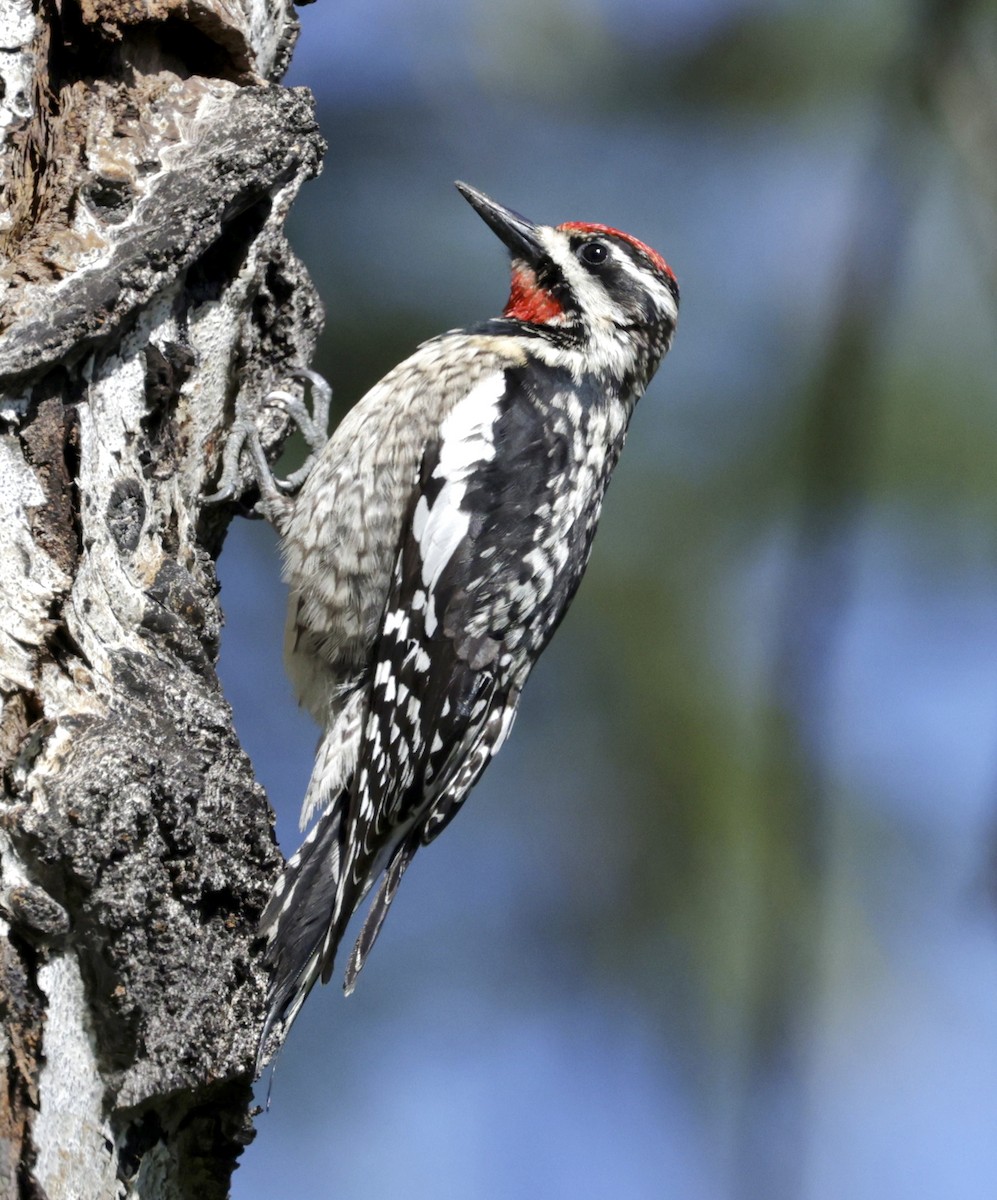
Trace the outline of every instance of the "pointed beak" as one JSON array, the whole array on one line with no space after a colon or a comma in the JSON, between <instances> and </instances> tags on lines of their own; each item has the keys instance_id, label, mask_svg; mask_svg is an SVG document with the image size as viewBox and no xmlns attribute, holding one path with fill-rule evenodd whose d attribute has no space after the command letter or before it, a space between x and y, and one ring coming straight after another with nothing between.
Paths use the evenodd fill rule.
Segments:
<instances>
[{"instance_id":1,"label":"pointed beak","mask_svg":"<svg viewBox=\"0 0 997 1200\"><path fill-rule=\"evenodd\" d=\"M514 257L526 260L530 265L535 265L545 252L538 236L538 226L512 210L497 203L480 191L458 180L455 185L462 195L509 249Z\"/></svg>"}]
</instances>

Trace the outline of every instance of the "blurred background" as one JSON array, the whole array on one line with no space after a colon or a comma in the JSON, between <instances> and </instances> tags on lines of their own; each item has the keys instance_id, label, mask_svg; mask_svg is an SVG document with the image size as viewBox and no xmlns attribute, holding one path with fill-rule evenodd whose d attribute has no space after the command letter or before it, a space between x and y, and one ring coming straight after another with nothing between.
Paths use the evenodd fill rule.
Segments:
<instances>
[{"instance_id":1,"label":"blurred background","mask_svg":"<svg viewBox=\"0 0 997 1200\"><path fill-rule=\"evenodd\" d=\"M282 1197L703 1200L992 1200L997 1194L997 303L997 11L991 2L883 0L329 0L305 9L290 82L313 88L329 150L324 173L297 201L290 232L329 309L317 365L335 385L339 414L424 337L498 313L507 293L506 253L451 186L460 177L534 219L607 221L663 252L682 285L683 310L673 350L638 408L578 601L530 682L513 736L447 834L415 860L354 997L333 986L314 991L280 1059L271 1104L235 1178L234 1200ZM261 523L237 522L220 561L227 623L221 667L240 733L277 811L280 844L291 853L316 736L285 683L280 658L284 600L275 536Z\"/></svg>"}]
</instances>

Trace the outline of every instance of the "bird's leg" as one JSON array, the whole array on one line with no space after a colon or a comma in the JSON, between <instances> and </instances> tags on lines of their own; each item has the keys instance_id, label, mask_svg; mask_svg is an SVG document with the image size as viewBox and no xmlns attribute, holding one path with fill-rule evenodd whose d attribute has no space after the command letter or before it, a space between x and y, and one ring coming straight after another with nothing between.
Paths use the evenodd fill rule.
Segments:
<instances>
[{"instance_id":1,"label":"bird's leg","mask_svg":"<svg viewBox=\"0 0 997 1200\"><path fill-rule=\"evenodd\" d=\"M264 401L280 405L297 426L311 451L303 465L283 480L276 479L266 457L255 421L243 412L238 414L229 432L222 454L222 469L217 491L203 499L205 504L215 504L234 499L240 492L240 459L244 448L249 451L253 474L260 492L260 500L256 507L260 514L279 528L295 493L305 481L328 437L327 428L332 391L327 381L318 373L301 367L291 372L294 377L312 383L313 399L311 412L301 398L288 391L276 389L267 394Z\"/></svg>"},{"instance_id":2,"label":"bird's leg","mask_svg":"<svg viewBox=\"0 0 997 1200\"><path fill-rule=\"evenodd\" d=\"M328 440L328 424L332 393L331 387L324 377L311 369L300 368L291 372L294 377L312 385L312 408L310 414L303 400L291 393L281 390L269 392L267 399L281 403L298 428L310 449L310 453L302 466L284 481L283 488L295 492L304 482L314 465L316 458Z\"/></svg>"}]
</instances>

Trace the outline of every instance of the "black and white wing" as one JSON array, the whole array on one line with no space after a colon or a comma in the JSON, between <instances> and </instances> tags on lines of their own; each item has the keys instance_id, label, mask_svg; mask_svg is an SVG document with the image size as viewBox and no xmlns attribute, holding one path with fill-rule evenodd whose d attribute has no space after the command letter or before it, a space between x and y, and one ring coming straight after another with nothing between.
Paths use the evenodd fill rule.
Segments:
<instances>
[{"instance_id":1,"label":"black and white wing","mask_svg":"<svg viewBox=\"0 0 997 1200\"><path fill-rule=\"evenodd\" d=\"M596 521L586 518L599 507L604 481L565 425L552 418L549 392L542 399L530 392L525 372L508 370L485 379L453 410L424 458L383 619L346 834L343 910L355 908L384 865L388 868L347 968L346 987L349 992L377 935L401 877L416 849L432 840L452 818L510 731L525 679L567 607L584 570ZM581 407L580 390L563 380L565 399Z\"/></svg>"},{"instance_id":2,"label":"black and white wing","mask_svg":"<svg viewBox=\"0 0 997 1200\"><path fill-rule=\"evenodd\" d=\"M607 458L593 451L606 443L605 417L597 411L598 390L585 391L567 377L543 380L543 396L536 393L538 372L511 368L485 377L453 408L424 455L406 519L371 666L357 762L348 787L289 865L283 889L275 894L263 922L271 937L271 1021L287 1028L319 974L326 981L347 922L383 870L383 878L347 967L346 990L350 991L380 929L401 878L418 847L431 841L449 822L509 732L524 682L571 600L585 566L605 484L619 447ZM318 879L298 886L309 873Z\"/></svg>"}]
</instances>

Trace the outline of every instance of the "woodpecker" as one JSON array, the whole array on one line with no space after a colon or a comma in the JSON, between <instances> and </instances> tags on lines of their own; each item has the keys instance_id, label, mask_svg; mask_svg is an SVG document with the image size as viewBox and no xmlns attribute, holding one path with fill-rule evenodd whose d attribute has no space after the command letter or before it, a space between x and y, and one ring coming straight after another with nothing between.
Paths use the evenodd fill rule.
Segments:
<instances>
[{"instance_id":1,"label":"woodpecker","mask_svg":"<svg viewBox=\"0 0 997 1200\"><path fill-rule=\"evenodd\" d=\"M344 989L351 992L413 855L446 827L510 732L526 678L566 612L586 568L605 490L622 448L631 414L673 338L680 299L676 279L663 257L636 238L599 223L535 224L464 183L458 190L511 252L511 291L502 316L428 340L363 397L317 454L294 498L282 493L256 443L254 460L267 512L283 536L284 576L291 589L285 648L289 671L302 701L323 729L303 807L302 828L318 813L317 821L279 879L261 921L271 975L260 1062L281 1043L316 980L328 981L346 925L375 883L379 885L347 965ZM317 408L329 395L320 378L306 372L318 388Z\"/></svg>"}]
</instances>

